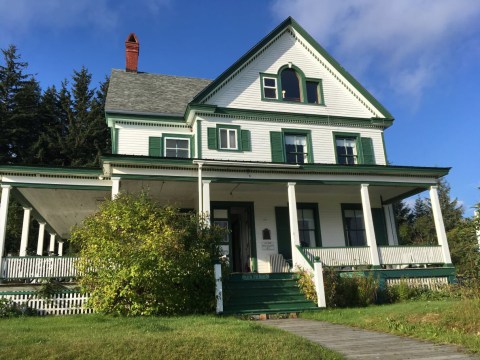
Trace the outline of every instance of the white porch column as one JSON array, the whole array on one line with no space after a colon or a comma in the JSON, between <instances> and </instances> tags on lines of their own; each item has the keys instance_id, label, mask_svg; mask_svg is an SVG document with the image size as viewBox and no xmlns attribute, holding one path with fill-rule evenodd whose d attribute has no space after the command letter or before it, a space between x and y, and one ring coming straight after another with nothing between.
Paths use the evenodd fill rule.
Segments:
<instances>
[{"instance_id":1,"label":"white porch column","mask_svg":"<svg viewBox=\"0 0 480 360\"><path fill-rule=\"evenodd\" d=\"M289 214L290 236L291 241L292 259L292 266L295 267L295 265L299 263L297 259L297 255L298 251L296 247L298 245L300 245L298 223L298 218L297 211L296 198L295 187L296 183L292 182L288 182L288 194Z\"/></svg>"},{"instance_id":2,"label":"white porch column","mask_svg":"<svg viewBox=\"0 0 480 360\"><path fill-rule=\"evenodd\" d=\"M385 220L387 231L388 244L391 246L396 246L399 244L398 239L397 229L396 225L395 216L392 203L387 205L383 205L384 212L385 216Z\"/></svg>"},{"instance_id":3,"label":"white porch column","mask_svg":"<svg viewBox=\"0 0 480 360\"><path fill-rule=\"evenodd\" d=\"M32 209L33 208L30 208L24 207L24 213L22 231L21 237L21 241L19 255L22 256L26 256L27 254L28 239L29 235L30 221L30 217Z\"/></svg>"},{"instance_id":4,"label":"white porch column","mask_svg":"<svg viewBox=\"0 0 480 360\"><path fill-rule=\"evenodd\" d=\"M216 302L216 313L218 314L223 313L223 294L222 279L222 275L221 264L215 264L214 267L214 272L216 288L215 290Z\"/></svg>"},{"instance_id":5,"label":"white porch column","mask_svg":"<svg viewBox=\"0 0 480 360\"><path fill-rule=\"evenodd\" d=\"M4 255L6 232L8 212L8 208L9 202L10 192L12 188L10 185L1 185L2 190L0 206L0 272L2 268L2 259Z\"/></svg>"},{"instance_id":6,"label":"white porch column","mask_svg":"<svg viewBox=\"0 0 480 360\"><path fill-rule=\"evenodd\" d=\"M203 164L202 163L198 163L198 214L201 214L203 211L203 200L202 181L202 168Z\"/></svg>"},{"instance_id":7,"label":"white porch column","mask_svg":"<svg viewBox=\"0 0 480 360\"><path fill-rule=\"evenodd\" d=\"M371 208L369 196L369 192L368 188L369 184L361 184L361 193L362 207L365 226L367 244L369 247L371 257L372 265L377 267L380 266L378 251L375 234L373 222L373 218Z\"/></svg>"},{"instance_id":8,"label":"white porch column","mask_svg":"<svg viewBox=\"0 0 480 360\"><path fill-rule=\"evenodd\" d=\"M50 254L54 254L55 248L55 242L56 234L52 233L54 234L50 234L49 252Z\"/></svg>"},{"instance_id":9,"label":"white porch column","mask_svg":"<svg viewBox=\"0 0 480 360\"><path fill-rule=\"evenodd\" d=\"M39 228L37 246L37 250L36 254L40 256L44 255L43 254L44 238L45 233L45 229L46 223L42 222L39 222Z\"/></svg>"},{"instance_id":10,"label":"white porch column","mask_svg":"<svg viewBox=\"0 0 480 360\"><path fill-rule=\"evenodd\" d=\"M436 231L438 243L442 248L443 259L445 264L452 264L448 243L442 215L441 210L440 204L438 196L437 186L431 186L430 191L430 196L431 204L433 215Z\"/></svg>"},{"instance_id":11,"label":"white porch column","mask_svg":"<svg viewBox=\"0 0 480 360\"><path fill-rule=\"evenodd\" d=\"M64 242L63 240L59 240L58 243L58 256L63 256L63 248Z\"/></svg>"},{"instance_id":12,"label":"white porch column","mask_svg":"<svg viewBox=\"0 0 480 360\"><path fill-rule=\"evenodd\" d=\"M202 180L203 188L202 190L203 194L203 198L202 211L205 216L206 214L206 224L210 226L210 185L211 181L209 180Z\"/></svg>"},{"instance_id":13,"label":"white porch column","mask_svg":"<svg viewBox=\"0 0 480 360\"><path fill-rule=\"evenodd\" d=\"M119 177L113 177L111 178L112 184L112 199L113 201L118 194L119 194L120 190L120 182L121 178Z\"/></svg>"}]
</instances>

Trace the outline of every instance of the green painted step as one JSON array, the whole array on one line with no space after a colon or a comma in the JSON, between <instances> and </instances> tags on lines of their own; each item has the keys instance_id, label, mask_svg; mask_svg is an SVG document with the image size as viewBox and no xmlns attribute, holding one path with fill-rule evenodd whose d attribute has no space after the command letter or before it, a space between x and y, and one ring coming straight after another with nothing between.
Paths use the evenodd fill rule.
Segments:
<instances>
[{"instance_id":1,"label":"green painted step","mask_svg":"<svg viewBox=\"0 0 480 360\"><path fill-rule=\"evenodd\" d=\"M226 315L247 315L268 314L291 313L301 312L306 311L316 311L321 309L315 306L314 307L302 309L300 310L297 308L287 308L283 309L280 311L276 309L272 310L266 309L258 309L242 310L230 311L226 310L221 314Z\"/></svg>"},{"instance_id":2,"label":"green painted step","mask_svg":"<svg viewBox=\"0 0 480 360\"><path fill-rule=\"evenodd\" d=\"M283 302L292 301L305 301L305 298L303 294L297 294L288 295L280 294L276 294L260 296L236 296L228 299L228 306L232 306L240 304L249 304L253 302L258 303L273 301L285 301Z\"/></svg>"},{"instance_id":3,"label":"green painted step","mask_svg":"<svg viewBox=\"0 0 480 360\"><path fill-rule=\"evenodd\" d=\"M224 289L224 294L234 294L237 296L260 296L272 294L280 295L282 294L287 295L298 294L300 290L296 287L274 287L254 288L232 289Z\"/></svg>"},{"instance_id":4,"label":"green painted step","mask_svg":"<svg viewBox=\"0 0 480 360\"><path fill-rule=\"evenodd\" d=\"M272 280L251 281L233 282L227 282L223 285L225 289L253 289L257 288L278 287L297 287L297 280L287 280L276 279Z\"/></svg>"},{"instance_id":5,"label":"green painted step","mask_svg":"<svg viewBox=\"0 0 480 360\"><path fill-rule=\"evenodd\" d=\"M312 302L305 299L301 300L287 301L268 301L245 304L232 305L228 306L226 310L245 310L258 309L279 310L293 308L300 310L314 306Z\"/></svg>"}]
</instances>

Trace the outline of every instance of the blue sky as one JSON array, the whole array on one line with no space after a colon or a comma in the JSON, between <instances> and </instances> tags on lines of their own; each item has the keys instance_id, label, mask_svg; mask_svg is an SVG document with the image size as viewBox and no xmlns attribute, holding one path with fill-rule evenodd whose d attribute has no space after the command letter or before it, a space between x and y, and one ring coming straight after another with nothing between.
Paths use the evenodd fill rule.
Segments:
<instances>
[{"instance_id":1,"label":"blue sky","mask_svg":"<svg viewBox=\"0 0 480 360\"><path fill-rule=\"evenodd\" d=\"M140 42L139 71L208 78L213 79L290 14L395 116L395 123L385 134L389 161L394 165L451 166L452 170L447 178L452 188L452 194L464 204L467 216L472 215L472 206L480 201L480 161L479 157L480 111L480 2L472 0L405 0L399 1L369 0L306 0L244 1L102 0L0 0L0 49L15 44L42 86L59 85L64 78L69 78L73 70L85 66L93 73L95 85L114 68L124 68L124 42L129 32L136 32Z\"/></svg>"}]
</instances>

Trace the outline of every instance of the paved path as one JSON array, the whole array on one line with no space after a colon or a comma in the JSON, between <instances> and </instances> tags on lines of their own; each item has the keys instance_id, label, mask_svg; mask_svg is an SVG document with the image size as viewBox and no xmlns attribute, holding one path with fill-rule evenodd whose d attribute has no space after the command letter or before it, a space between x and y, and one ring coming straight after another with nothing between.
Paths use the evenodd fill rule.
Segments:
<instances>
[{"instance_id":1,"label":"paved path","mask_svg":"<svg viewBox=\"0 0 480 360\"><path fill-rule=\"evenodd\" d=\"M298 319L284 319L280 320L266 320L263 324L276 327L290 332L303 337L342 354L348 359L355 359L368 360L373 359L392 360L421 359L436 360L479 359L477 357L459 352L455 346L447 345L441 345L408 338L361 329L312 320Z\"/></svg>"}]
</instances>

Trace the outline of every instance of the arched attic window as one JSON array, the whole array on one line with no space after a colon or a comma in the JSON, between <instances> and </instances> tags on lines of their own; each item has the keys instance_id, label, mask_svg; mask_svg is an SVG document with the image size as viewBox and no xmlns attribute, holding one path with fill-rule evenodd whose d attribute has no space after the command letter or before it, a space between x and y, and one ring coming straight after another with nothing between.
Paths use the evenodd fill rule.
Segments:
<instances>
[{"instance_id":1,"label":"arched attic window","mask_svg":"<svg viewBox=\"0 0 480 360\"><path fill-rule=\"evenodd\" d=\"M280 77L281 81L281 92L283 100L288 101L302 102L301 79L299 75L295 69L288 67L281 71Z\"/></svg>"}]
</instances>

